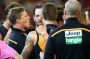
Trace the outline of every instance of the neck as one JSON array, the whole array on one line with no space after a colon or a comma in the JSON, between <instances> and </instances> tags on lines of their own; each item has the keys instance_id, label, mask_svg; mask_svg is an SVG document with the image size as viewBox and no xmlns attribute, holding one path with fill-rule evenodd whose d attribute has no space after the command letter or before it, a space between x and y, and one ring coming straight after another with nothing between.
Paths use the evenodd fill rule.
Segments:
<instances>
[{"instance_id":1,"label":"neck","mask_svg":"<svg viewBox=\"0 0 90 59\"><path fill-rule=\"evenodd\" d=\"M90 19L85 19L87 20L86 23L89 24L90 24Z\"/></svg>"},{"instance_id":2,"label":"neck","mask_svg":"<svg viewBox=\"0 0 90 59\"><path fill-rule=\"evenodd\" d=\"M64 20L64 24L65 24L67 19L70 18L74 17L78 18L78 16L74 15L70 16L69 14L68 16L66 16Z\"/></svg>"},{"instance_id":3,"label":"neck","mask_svg":"<svg viewBox=\"0 0 90 59\"><path fill-rule=\"evenodd\" d=\"M24 32L25 32L25 28L24 27L19 25L20 24L16 24L12 27L22 30Z\"/></svg>"},{"instance_id":4,"label":"neck","mask_svg":"<svg viewBox=\"0 0 90 59\"><path fill-rule=\"evenodd\" d=\"M47 24L51 24L58 25L56 21L49 21L45 20L44 24L45 22L45 26Z\"/></svg>"},{"instance_id":5,"label":"neck","mask_svg":"<svg viewBox=\"0 0 90 59\"><path fill-rule=\"evenodd\" d=\"M66 19L73 17L79 18L75 15L72 16L67 16Z\"/></svg>"},{"instance_id":6,"label":"neck","mask_svg":"<svg viewBox=\"0 0 90 59\"><path fill-rule=\"evenodd\" d=\"M6 20L3 24L3 26L7 29L9 29L11 27L10 24L10 22L9 24Z\"/></svg>"}]
</instances>

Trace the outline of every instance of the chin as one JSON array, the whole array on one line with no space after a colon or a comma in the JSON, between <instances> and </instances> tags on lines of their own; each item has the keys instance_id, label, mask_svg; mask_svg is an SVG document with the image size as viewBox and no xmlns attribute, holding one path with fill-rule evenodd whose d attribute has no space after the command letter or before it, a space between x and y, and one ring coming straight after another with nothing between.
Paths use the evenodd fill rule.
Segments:
<instances>
[{"instance_id":1,"label":"chin","mask_svg":"<svg viewBox=\"0 0 90 59\"><path fill-rule=\"evenodd\" d=\"M37 24L40 25L44 25L41 23Z\"/></svg>"},{"instance_id":2,"label":"chin","mask_svg":"<svg viewBox=\"0 0 90 59\"><path fill-rule=\"evenodd\" d=\"M28 27L25 27L25 29L30 29L30 26L26 26Z\"/></svg>"}]
</instances>

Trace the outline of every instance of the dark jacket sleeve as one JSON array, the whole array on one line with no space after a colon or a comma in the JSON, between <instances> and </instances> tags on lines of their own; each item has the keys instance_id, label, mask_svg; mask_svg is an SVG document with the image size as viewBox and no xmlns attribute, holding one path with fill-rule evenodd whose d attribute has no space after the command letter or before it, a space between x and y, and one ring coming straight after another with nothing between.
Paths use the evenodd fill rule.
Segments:
<instances>
[{"instance_id":1,"label":"dark jacket sleeve","mask_svg":"<svg viewBox=\"0 0 90 59\"><path fill-rule=\"evenodd\" d=\"M54 59L54 51L53 40L51 36L50 35L47 41L45 51L44 55L44 59Z\"/></svg>"}]
</instances>

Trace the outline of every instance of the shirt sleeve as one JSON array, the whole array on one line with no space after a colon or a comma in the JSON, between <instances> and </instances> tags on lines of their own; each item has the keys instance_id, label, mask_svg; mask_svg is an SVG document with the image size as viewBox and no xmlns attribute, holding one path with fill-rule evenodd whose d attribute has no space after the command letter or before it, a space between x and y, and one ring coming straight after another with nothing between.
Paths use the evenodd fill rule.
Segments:
<instances>
[{"instance_id":1,"label":"shirt sleeve","mask_svg":"<svg viewBox=\"0 0 90 59\"><path fill-rule=\"evenodd\" d=\"M5 43L6 42L2 42L0 45L0 56L1 54L0 59L8 59L6 58L10 59L13 59L16 53L16 51Z\"/></svg>"}]
</instances>

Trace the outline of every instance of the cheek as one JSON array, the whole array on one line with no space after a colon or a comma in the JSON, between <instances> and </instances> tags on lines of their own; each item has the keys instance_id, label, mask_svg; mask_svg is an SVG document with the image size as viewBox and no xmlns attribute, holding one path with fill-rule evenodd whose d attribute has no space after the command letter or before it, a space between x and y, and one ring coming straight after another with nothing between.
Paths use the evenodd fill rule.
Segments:
<instances>
[{"instance_id":1,"label":"cheek","mask_svg":"<svg viewBox=\"0 0 90 59\"><path fill-rule=\"evenodd\" d=\"M25 22L26 21L22 20L21 19L20 24L24 25L22 24L25 24Z\"/></svg>"},{"instance_id":2,"label":"cheek","mask_svg":"<svg viewBox=\"0 0 90 59\"><path fill-rule=\"evenodd\" d=\"M26 19L25 18L22 22L22 25L25 25L29 23L30 22Z\"/></svg>"},{"instance_id":3,"label":"cheek","mask_svg":"<svg viewBox=\"0 0 90 59\"><path fill-rule=\"evenodd\" d=\"M34 17L34 21L37 21L39 18L40 17Z\"/></svg>"},{"instance_id":4,"label":"cheek","mask_svg":"<svg viewBox=\"0 0 90 59\"><path fill-rule=\"evenodd\" d=\"M27 22L27 25L30 25L30 20L27 20L26 24Z\"/></svg>"},{"instance_id":5,"label":"cheek","mask_svg":"<svg viewBox=\"0 0 90 59\"><path fill-rule=\"evenodd\" d=\"M34 19L34 22L37 23L38 21L38 19Z\"/></svg>"},{"instance_id":6,"label":"cheek","mask_svg":"<svg viewBox=\"0 0 90 59\"><path fill-rule=\"evenodd\" d=\"M23 27L29 28L31 26L29 22L25 22L23 25L25 26Z\"/></svg>"},{"instance_id":7,"label":"cheek","mask_svg":"<svg viewBox=\"0 0 90 59\"><path fill-rule=\"evenodd\" d=\"M36 23L36 18L35 17L33 18Z\"/></svg>"},{"instance_id":8,"label":"cheek","mask_svg":"<svg viewBox=\"0 0 90 59\"><path fill-rule=\"evenodd\" d=\"M42 20L43 23L45 23L45 20Z\"/></svg>"},{"instance_id":9,"label":"cheek","mask_svg":"<svg viewBox=\"0 0 90 59\"><path fill-rule=\"evenodd\" d=\"M21 22L24 23L26 22L26 19L24 18L22 18Z\"/></svg>"}]
</instances>

